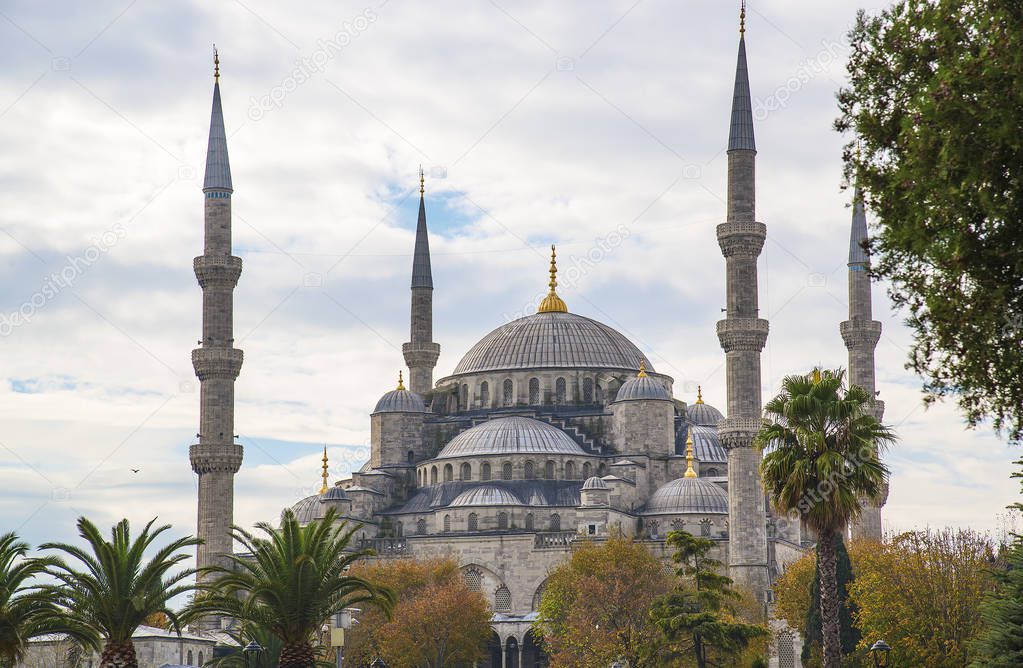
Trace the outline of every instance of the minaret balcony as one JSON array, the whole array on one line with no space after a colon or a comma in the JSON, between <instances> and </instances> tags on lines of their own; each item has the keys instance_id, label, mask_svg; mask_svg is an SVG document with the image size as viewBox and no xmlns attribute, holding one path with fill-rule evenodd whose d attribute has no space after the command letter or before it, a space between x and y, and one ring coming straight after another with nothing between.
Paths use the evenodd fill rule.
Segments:
<instances>
[{"instance_id":1,"label":"minaret balcony","mask_svg":"<svg viewBox=\"0 0 1023 668\"><path fill-rule=\"evenodd\" d=\"M192 352L192 362L197 377L202 381L212 378L223 378L234 380L238 377L243 361L243 351L235 348L217 347L196 348Z\"/></svg>"},{"instance_id":2,"label":"minaret balcony","mask_svg":"<svg viewBox=\"0 0 1023 668\"><path fill-rule=\"evenodd\" d=\"M240 468L243 457L243 446L233 443L221 443L217 444L195 444L189 447L190 460L193 471L197 473L222 472L236 473Z\"/></svg>"},{"instance_id":3,"label":"minaret balcony","mask_svg":"<svg viewBox=\"0 0 1023 668\"><path fill-rule=\"evenodd\" d=\"M431 368L435 366L439 357L440 352L440 348L439 344L432 342L407 342L403 344L402 349L405 361L410 368L426 366Z\"/></svg>"},{"instance_id":4,"label":"minaret balcony","mask_svg":"<svg viewBox=\"0 0 1023 668\"><path fill-rule=\"evenodd\" d=\"M234 288L238 282L242 269L242 261L241 257L222 255L202 255L194 258L193 266L195 274L200 286L204 289L208 285L216 285Z\"/></svg>"},{"instance_id":5,"label":"minaret balcony","mask_svg":"<svg viewBox=\"0 0 1023 668\"><path fill-rule=\"evenodd\" d=\"M762 427L763 421L760 417L729 416L717 424L718 435L723 447L727 450L744 447L751 447L754 438Z\"/></svg>"},{"instance_id":6,"label":"minaret balcony","mask_svg":"<svg viewBox=\"0 0 1023 668\"><path fill-rule=\"evenodd\" d=\"M874 348L878 342L882 331L882 326L879 321L854 319L840 322L840 333L847 349Z\"/></svg>"},{"instance_id":7,"label":"minaret balcony","mask_svg":"<svg viewBox=\"0 0 1023 668\"><path fill-rule=\"evenodd\" d=\"M731 221L717 225L716 232L720 248L725 258L733 257L758 257L766 239L766 225L762 223L753 221Z\"/></svg>"},{"instance_id":8,"label":"minaret balcony","mask_svg":"<svg viewBox=\"0 0 1023 668\"><path fill-rule=\"evenodd\" d=\"M721 346L726 353L734 351L749 351L758 352L762 351L765 345L769 331L769 324L767 320L758 318L731 317L717 322L717 333Z\"/></svg>"}]
</instances>

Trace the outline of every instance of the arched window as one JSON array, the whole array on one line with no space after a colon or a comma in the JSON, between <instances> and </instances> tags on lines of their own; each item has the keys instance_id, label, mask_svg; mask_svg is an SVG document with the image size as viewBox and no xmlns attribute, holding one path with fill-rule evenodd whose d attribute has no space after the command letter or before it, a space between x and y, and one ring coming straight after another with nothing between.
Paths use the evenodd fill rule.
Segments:
<instances>
[{"instance_id":1,"label":"arched window","mask_svg":"<svg viewBox=\"0 0 1023 668\"><path fill-rule=\"evenodd\" d=\"M545 465L545 472L544 477L549 480L554 480L556 477L556 466L554 461L547 461Z\"/></svg>"},{"instance_id":2,"label":"arched window","mask_svg":"<svg viewBox=\"0 0 1023 668\"><path fill-rule=\"evenodd\" d=\"M416 527L416 533L421 535L427 533L427 523L424 518L420 518L417 522Z\"/></svg>"},{"instance_id":3,"label":"arched window","mask_svg":"<svg viewBox=\"0 0 1023 668\"><path fill-rule=\"evenodd\" d=\"M779 668L795 668L795 662L794 639L792 634L787 631L782 631L777 638L777 644L778 664Z\"/></svg>"},{"instance_id":4,"label":"arched window","mask_svg":"<svg viewBox=\"0 0 1023 668\"><path fill-rule=\"evenodd\" d=\"M700 530L701 536L705 537L709 537L711 534L711 522L708 518L700 521Z\"/></svg>"},{"instance_id":5,"label":"arched window","mask_svg":"<svg viewBox=\"0 0 1023 668\"><path fill-rule=\"evenodd\" d=\"M589 479L592 475L592 465L588 462L583 463L583 479Z\"/></svg>"},{"instance_id":6,"label":"arched window","mask_svg":"<svg viewBox=\"0 0 1023 668\"><path fill-rule=\"evenodd\" d=\"M565 463L565 478L569 480L575 480L575 472L574 463L570 461Z\"/></svg>"},{"instance_id":7,"label":"arched window","mask_svg":"<svg viewBox=\"0 0 1023 668\"><path fill-rule=\"evenodd\" d=\"M490 403L489 386L488 382L485 381L480 384L480 403L483 408L488 408Z\"/></svg>"},{"instance_id":8,"label":"arched window","mask_svg":"<svg viewBox=\"0 0 1023 668\"><path fill-rule=\"evenodd\" d=\"M471 567L464 572L464 579L468 588L472 591L477 592L481 591L483 581L482 574L478 569Z\"/></svg>"},{"instance_id":9,"label":"arched window","mask_svg":"<svg viewBox=\"0 0 1023 668\"><path fill-rule=\"evenodd\" d=\"M560 377L556 379L555 387L556 395L556 403L559 405L564 405L567 400L567 393L566 380Z\"/></svg>"},{"instance_id":10,"label":"arched window","mask_svg":"<svg viewBox=\"0 0 1023 668\"><path fill-rule=\"evenodd\" d=\"M541 403L539 378L529 378L528 386L529 394L529 405L538 405Z\"/></svg>"},{"instance_id":11,"label":"arched window","mask_svg":"<svg viewBox=\"0 0 1023 668\"><path fill-rule=\"evenodd\" d=\"M438 481L438 471L436 465L431 468L430 478L431 484L436 484Z\"/></svg>"},{"instance_id":12,"label":"arched window","mask_svg":"<svg viewBox=\"0 0 1023 668\"><path fill-rule=\"evenodd\" d=\"M495 591L495 611L500 612L511 612L511 596L510 591L506 586L502 585Z\"/></svg>"},{"instance_id":13,"label":"arched window","mask_svg":"<svg viewBox=\"0 0 1023 668\"><path fill-rule=\"evenodd\" d=\"M445 533L450 532L451 530L451 520L450 515L445 514L443 518L443 529Z\"/></svg>"},{"instance_id":14,"label":"arched window","mask_svg":"<svg viewBox=\"0 0 1023 668\"><path fill-rule=\"evenodd\" d=\"M469 463L463 463L460 468L460 480L467 481L471 480L471 467Z\"/></svg>"},{"instance_id":15,"label":"arched window","mask_svg":"<svg viewBox=\"0 0 1023 668\"><path fill-rule=\"evenodd\" d=\"M203 666L204 662L203 652L199 651L197 657L197 665L199 666Z\"/></svg>"},{"instance_id":16,"label":"arched window","mask_svg":"<svg viewBox=\"0 0 1023 668\"><path fill-rule=\"evenodd\" d=\"M557 513L552 513L550 520L550 531L561 531L561 524L560 515Z\"/></svg>"},{"instance_id":17,"label":"arched window","mask_svg":"<svg viewBox=\"0 0 1023 668\"><path fill-rule=\"evenodd\" d=\"M464 383L461 387L460 400L460 405L462 410L468 410L469 406L468 385Z\"/></svg>"},{"instance_id":18,"label":"arched window","mask_svg":"<svg viewBox=\"0 0 1023 668\"><path fill-rule=\"evenodd\" d=\"M192 650L188 650L187 655L187 660L186 658L187 665L191 666L194 665L193 660L193 654Z\"/></svg>"},{"instance_id":19,"label":"arched window","mask_svg":"<svg viewBox=\"0 0 1023 668\"><path fill-rule=\"evenodd\" d=\"M415 459L415 454L413 450L409 450L407 453L407 459L408 463L414 463Z\"/></svg>"},{"instance_id":20,"label":"arched window","mask_svg":"<svg viewBox=\"0 0 1023 668\"><path fill-rule=\"evenodd\" d=\"M588 404L593 402L593 379L588 377L583 379L583 402Z\"/></svg>"},{"instance_id":21,"label":"arched window","mask_svg":"<svg viewBox=\"0 0 1023 668\"><path fill-rule=\"evenodd\" d=\"M484 462L481 467L481 480L487 481L491 479L491 466L489 462Z\"/></svg>"},{"instance_id":22,"label":"arched window","mask_svg":"<svg viewBox=\"0 0 1023 668\"><path fill-rule=\"evenodd\" d=\"M422 471L417 469L417 479L416 477L417 482L417 486L421 487L423 486L422 481Z\"/></svg>"},{"instance_id":23,"label":"arched window","mask_svg":"<svg viewBox=\"0 0 1023 668\"><path fill-rule=\"evenodd\" d=\"M449 482L453 480L453 468L451 464L446 464L444 467L444 481Z\"/></svg>"},{"instance_id":24,"label":"arched window","mask_svg":"<svg viewBox=\"0 0 1023 668\"><path fill-rule=\"evenodd\" d=\"M513 391L513 383L511 379L506 379L503 383L503 406L512 406L514 402Z\"/></svg>"},{"instance_id":25,"label":"arched window","mask_svg":"<svg viewBox=\"0 0 1023 668\"><path fill-rule=\"evenodd\" d=\"M531 461L527 461L524 466L524 478L529 480L534 478L534 463Z\"/></svg>"},{"instance_id":26,"label":"arched window","mask_svg":"<svg viewBox=\"0 0 1023 668\"><path fill-rule=\"evenodd\" d=\"M399 520L395 525L395 537L403 537L403 523Z\"/></svg>"},{"instance_id":27,"label":"arched window","mask_svg":"<svg viewBox=\"0 0 1023 668\"><path fill-rule=\"evenodd\" d=\"M708 476L717 476L720 474L719 473L718 469L714 468L708 468L706 472L707 477Z\"/></svg>"},{"instance_id":28,"label":"arched window","mask_svg":"<svg viewBox=\"0 0 1023 668\"><path fill-rule=\"evenodd\" d=\"M473 531L478 531L478 515L475 513L470 513L468 517L467 528L468 526L468 531L475 532Z\"/></svg>"},{"instance_id":29,"label":"arched window","mask_svg":"<svg viewBox=\"0 0 1023 668\"><path fill-rule=\"evenodd\" d=\"M512 462L504 462L502 469L502 478L505 480L512 480Z\"/></svg>"},{"instance_id":30,"label":"arched window","mask_svg":"<svg viewBox=\"0 0 1023 668\"><path fill-rule=\"evenodd\" d=\"M601 462L598 466L597 471L597 475L602 477L607 474L606 473L606 467L605 463Z\"/></svg>"},{"instance_id":31,"label":"arched window","mask_svg":"<svg viewBox=\"0 0 1023 668\"><path fill-rule=\"evenodd\" d=\"M509 520L507 512L500 512L498 516L498 528L505 531L508 527L508 522Z\"/></svg>"},{"instance_id":32,"label":"arched window","mask_svg":"<svg viewBox=\"0 0 1023 668\"><path fill-rule=\"evenodd\" d=\"M528 531L532 531L534 528L534 518L532 513L528 513L525 518L525 529Z\"/></svg>"}]
</instances>

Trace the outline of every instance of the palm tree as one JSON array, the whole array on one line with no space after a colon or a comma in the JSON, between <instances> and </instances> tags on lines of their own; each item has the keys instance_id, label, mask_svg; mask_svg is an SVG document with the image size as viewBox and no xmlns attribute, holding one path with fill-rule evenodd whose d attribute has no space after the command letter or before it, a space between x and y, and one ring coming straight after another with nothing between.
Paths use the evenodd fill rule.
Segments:
<instances>
[{"instance_id":1,"label":"palm tree","mask_svg":"<svg viewBox=\"0 0 1023 668\"><path fill-rule=\"evenodd\" d=\"M335 510L331 508L324 517L302 526L291 511L285 511L279 529L263 522L255 525L266 537L258 537L238 527L233 530L234 537L249 554L227 556L230 564L209 569L216 576L205 593L194 601L192 608L197 614L221 614L266 630L281 642L279 666L283 668L312 668L316 665L315 636L331 615L345 608L360 604L376 605L388 612L392 609L395 597L390 590L348 573L349 566L371 552L351 549L352 538L358 527L349 529L346 522L339 522Z\"/></svg>"},{"instance_id":2,"label":"palm tree","mask_svg":"<svg viewBox=\"0 0 1023 668\"><path fill-rule=\"evenodd\" d=\"M72 641L89 643L92 639L87 630L62 617L60 608L39 589L41 587L28 584L54 564L53 558L27 558L28 545L18 539L16 533L10 532L0 536L0 666L8 668L22 661L29 639L48 634L60 634L68 636Z\"/></svg>"},{"instance_id":3,"label":"palm tree","mask_svg":"<svg viewBox=\"0 0 1023 668\"><path fill-rule=\"evenodd\" d=\"M879 451L897 440L891 428L881 424L872 414L873 397L860 386L843 387L844 372L815 369L809 374L788 376L784 379L782 392L765 405L765 423L754 442L766 452L760 469L765 489L780 512L796 516L816 533L820 575L820 600L825 668L838 668L841 660L835 538L860 513L860 498L876 498L881 492L889 470L880 460Z\"/></svg>"},{"instance_id":4,"label":"palm tree","mask_svg":"<svg viewBox=\"0 0 1023 668\"><path fill-rule=\"evenodd\" d=\"M170 599L195 590L195 585L185 582L196 574L195 569L183 569L174 573L169 572L191 556L191 549L201 542L193 537L178 538L159 548L147 562L143 555L170 526L166 525L153 529L154 519L147 524L133 542L127 518L112 527L110 541L105 540L97 527L83 516L77 522L79 534L88 544L89 550L63 543L45 543L41 548L58 550L75 559L83 569L78 571L56 556L48 571L60 581L59 585L46 586L45 590L62 609L65 617L90 630L93 640L89 644L96 649L102 649L100 668L137 668L137 659L131 636L147 617L156 613L164 613L178 633L189 617L177 614L169 605Z\"/></svg>"}]
</instances>

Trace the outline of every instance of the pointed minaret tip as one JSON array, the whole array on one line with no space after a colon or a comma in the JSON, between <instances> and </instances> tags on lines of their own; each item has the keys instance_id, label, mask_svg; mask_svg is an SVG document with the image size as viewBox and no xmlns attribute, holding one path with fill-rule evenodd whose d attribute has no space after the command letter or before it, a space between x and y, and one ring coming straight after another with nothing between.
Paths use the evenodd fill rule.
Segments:
<instances>
[{"instance_id":1,"label":"pointed minaret tip","mask_svg":"<svg viewBox=\"0 0 1023 668\"><path fill-rule=\"evenodd\" d=\"M740 14L740 38L735 76L734 88L728 148L729 151L738 150L756 151L751 98L744 36L745 32L745 2L743 2Z\"/></svg>"},{"instance_id":2,"label":"pointed minaret tip","mask_svg":"<svg viewBox=\"0 0 1023 668\"><path fill-rule=\"evenodd\" d=\"M423 287L433 289L431 262L425 204L425 173L420 165L419 172L419 181L420 199L415 242L411 288Z\"/></svg>"},{"instance_id":3,"label":"pointed minaret tip","mask_svg":"<svg viewBox=\"0 0 1023 668\"><path fill-rule=\"evenodd\" d=\"M864 246L868 238L867 223L861 189L856 187L854 193L853 209L848 263L850 268L857 270L862 270L869 266L870 260L869 254Z\"/></svg>"},{"instance_id":4,"label":"pointed minaret tip","mask_svg":"<svg viewBox=\"0 0 1023 668\"><path fill-rule=\"evenodd\" d=\"M205 176L203 188L204 192L219 191L233 192L233 187L229 162L219 82L219 53L214 46L215 80L209 134Z\"/></svg>"}]
</instances>

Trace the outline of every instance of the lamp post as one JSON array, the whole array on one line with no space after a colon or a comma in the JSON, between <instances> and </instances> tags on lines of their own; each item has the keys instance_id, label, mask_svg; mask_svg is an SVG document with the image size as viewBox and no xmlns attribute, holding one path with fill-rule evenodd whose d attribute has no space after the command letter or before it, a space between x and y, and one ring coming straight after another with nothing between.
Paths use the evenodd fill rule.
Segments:
<instances>
[{"instance_id":1,"label":"lamp post","mask_svg":"<svg viewBox=\"0 0 1023 668\"><path fill-rule=\"evenodd\" d=\"M361 611L355 608L345 608L331 616L330 641L330 645L336 648L337 662L337 668L342 668L344 648L346 641L346 631L352 627L353 623L358 623L354 618L354 614Z\"/></svg>"},{"instance_id":2,"label":"lamp post","mask_svg":"<svg viewBox=\"0 0 1023 668\"><path fill-rule=\"evenodd\" d=\"M890 656L891 648L883 639L875 642L869 650L872 657L875 668L889 668L890 664Z\"/></svg>"},{"instance_id":3,"label":"lamp post","mask_svg":"<svg viewBox=\"0 0 1023 668\"><path fill-rule=\"evenodd\" d=\"M259 657L264 650L264 649L259 643L252 639L242 650L245 658L245 665L249 668L252 660L254 658L258 664Z\"/></svg>"}]
</instances>

